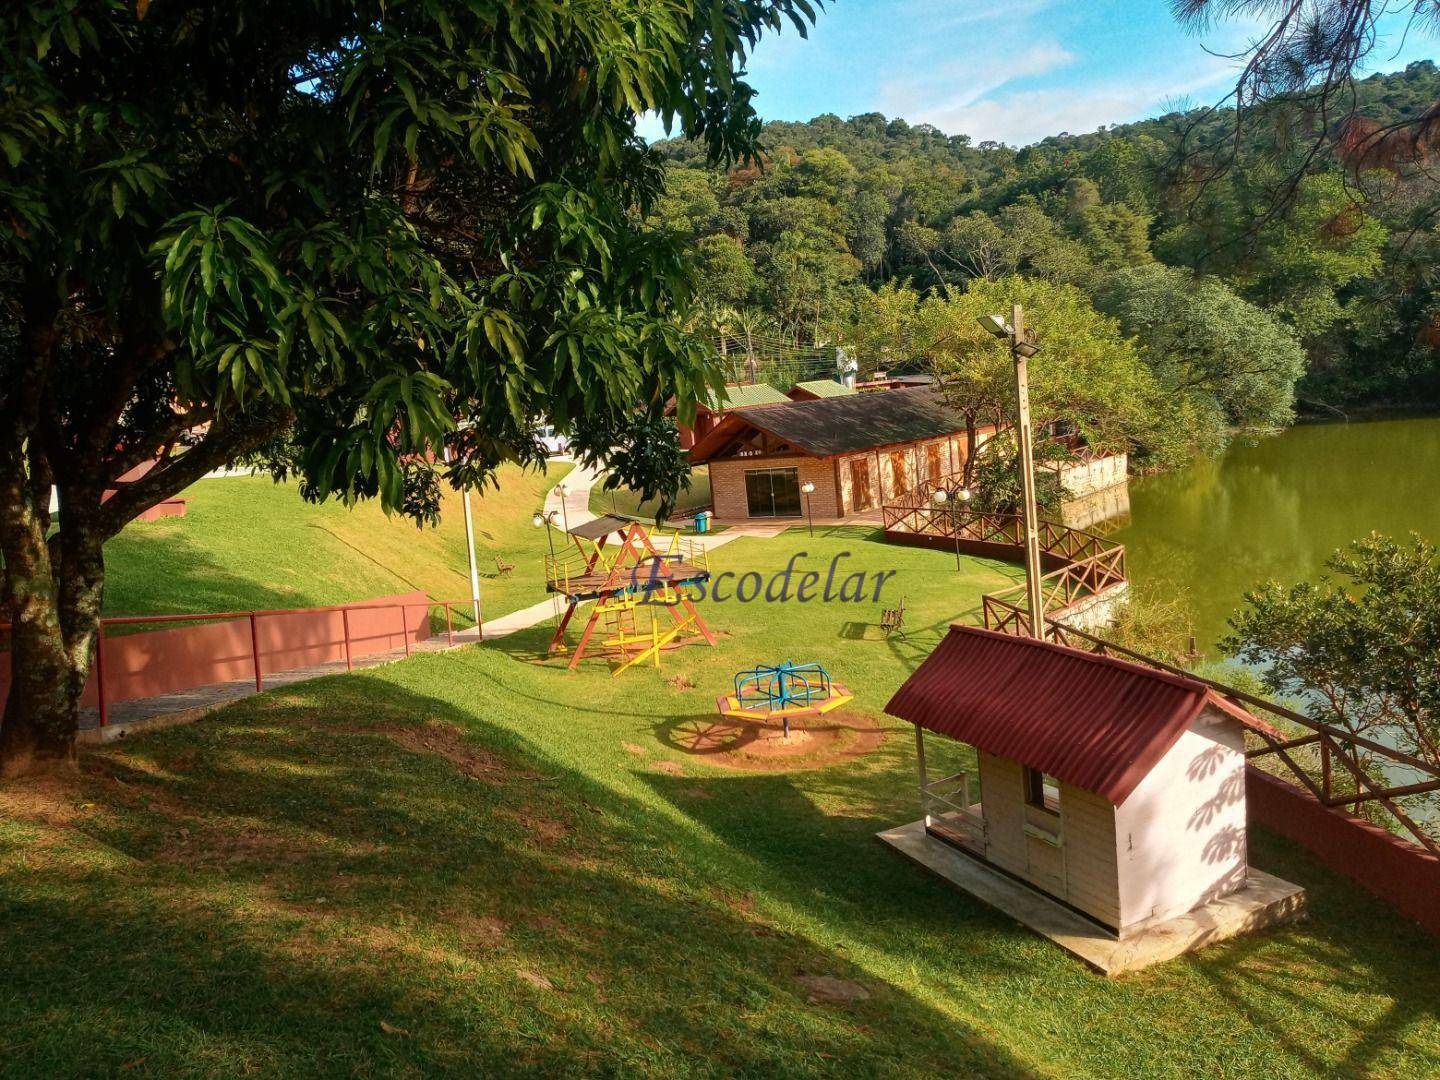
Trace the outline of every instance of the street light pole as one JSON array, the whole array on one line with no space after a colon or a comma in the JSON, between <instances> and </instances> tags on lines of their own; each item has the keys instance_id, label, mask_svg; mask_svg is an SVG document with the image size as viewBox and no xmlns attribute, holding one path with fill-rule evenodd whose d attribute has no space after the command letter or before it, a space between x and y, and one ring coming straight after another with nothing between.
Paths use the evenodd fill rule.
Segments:
<instances>
[{"instance_id":1,"label":"street light pole","mask_svg":"<svg viewBox=\"0 0 1440 1080\"><path fill-rule=\"evenodd\" d=\"M1013 305L1010 335L1010 341L1016 380L1016 428L1022 489L1027 597L1031 636L1043 640L1045 636L1044 608L1041 584L1040 548L1028 379L1028 356L1034 352L1027 339L1022 308L1018 303Z\"/></svg>"},{"instance_id":2,"label":"street light pole","mask_svg":"<svg viewBox=\"0 0 1440 1080\"><path fill-rule=\"evenodd\" d=\"M1028 386L1028 359L1040 350L1027 335L1022 307L1017 303L1012 306L1012 317L1008 323L1001 315L987 315L979 318L980 325L994 336L1008 340L1015 371L1016 395L1016 421L1015 426L1022 494L1022 510L1021 521L1025 554L1027 603L1030 635L1043 640L1045 632L1040 560L1039 527L1034 475L1033 445Z\"/></svg>"},{"instance_id":3,"label":"street light pole","mask_svg":"<svg viewBox=\"0 0 1440 1080\"><path fill-rule=\"evenodd\" d=\"M957 574L961 570L960 547L960 525L958 511L953 520L954 524L954 536L956 556L956 564ZM960 510L966 509L972 496L968 488L962 487L951 494L951 500L958 500L961 504Z\"/></svg>"},{"instance_id":4,"label":"street light pole","mask_svg":"<svg viewBox=\"0 0 1440 1080\"><path fill-rule=\"evenodd\" d=\"M970 496L968 489L951 492L938 487L932 494L932 501L936 506L947 507L954 541L957 573L962 570L960 543L960 530L959 511L955 504L957 500L968 503Z\"/></svg>"},{"instance_id":5,"label":"street light pole","mask_svg":"<svg viewBox=\"0 0 1440 1080\"><path fill-rule=\"evenodd\" d=\"M809 535L812 539L814 535L813 526L813 515L811 507L811 496L815 489L814 483L810 481L805 481L801 486L800 490L805 495L806 508L809 532Z\"/></svg>"},{"instance_id":6,"label":"street light pole","mask_svg":"<svg viewBox=\"0 0 1440 1080\"><path fill-rule=\"evenodd\" d=\"M472 613L477 627L481 626L481 600L470 492L468 487L461 490L463 514L472 602ZM447 446L442 453L443 460L448 464L450 460L450 452Z\"/></svg>"},{"instance_id":7,"label":"street light pole","mask_svg":"<svg viewBox=\"0 0 1440 1080\"><path fill-rule=\"evenodd\" d=\"M552 560L556 557L551 529L554 525L555 511L543 511L535 513L532 519L532 524L536 527L545 526L547 539Z\"/></svg>"},{"instance_id":8,"label":"street light pole","mask_svg":"<svg viewBox=\"0 0 1440 1080\"><path fill-rule=\"evenodd\" d=\"M562 482L556 486L555 490L560 498L560 505L565 532L569 534L568 519L568 509L566 504L568 493L568 487Z\"/></svg>"}]
</instances>

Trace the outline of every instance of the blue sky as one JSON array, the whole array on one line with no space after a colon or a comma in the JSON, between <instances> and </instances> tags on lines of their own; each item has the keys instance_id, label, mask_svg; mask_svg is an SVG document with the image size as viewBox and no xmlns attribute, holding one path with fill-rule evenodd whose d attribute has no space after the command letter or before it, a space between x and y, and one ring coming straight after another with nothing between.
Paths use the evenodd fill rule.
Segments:
<instances>
[{"instance_id":1,"label":"blue sky","mask_svg":"<svg viewBox=\"0 0 1440 1080\"><path fill-rule=\"evenodd\" d=\"M1259 25L1228 24L1196 39L1178 28L1166 0L834 0L805 41L792 31L761 42L750 64L750 81L758 90L757 107L766 119L806 120L825 111L847 116L872 111L932 124L946 132L1022 145L1062 131L1077 133L1162 113L1177 104L1208 104L1220 98L1233 80L1236 63L1218 54L1240 51ZM1371 70L1394 71L1412 60L1435 56L1437 41L1416 33L1402 41L1403 20L1393 19L1384 25L1385 37L1370 59ZM651 138L663 134L657 123L645 123L641 131Z\"/></svg>"}]
</instances>

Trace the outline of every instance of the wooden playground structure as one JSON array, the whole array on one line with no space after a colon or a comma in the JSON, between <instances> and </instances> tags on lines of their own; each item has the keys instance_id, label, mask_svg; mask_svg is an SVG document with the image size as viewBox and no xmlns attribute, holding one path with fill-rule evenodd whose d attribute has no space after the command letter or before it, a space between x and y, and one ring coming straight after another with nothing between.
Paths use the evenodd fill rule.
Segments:
<instances>
[{"instance_id":1,"label":"wooden playground structure","mask_svg":"<svg viewBox=\"0 0 1440 1080\"><path fill-rule=\"evenodd\" d=\"M567 652L565 633L580 603L595 601L568 666L573 670L586 655L603 649L618 662L611 673L616 676L638 664L649 663L658 668L664 651L697 636L713 647L717 642L687 592L710 577L706 548L675 533L668 536L635 521L606 515L568 530L573 549L545 556L546 589L565 599L567 605L548 648L551 655ZM642 617L649 613L648 627Z\"/></svg>"}]
</instances>

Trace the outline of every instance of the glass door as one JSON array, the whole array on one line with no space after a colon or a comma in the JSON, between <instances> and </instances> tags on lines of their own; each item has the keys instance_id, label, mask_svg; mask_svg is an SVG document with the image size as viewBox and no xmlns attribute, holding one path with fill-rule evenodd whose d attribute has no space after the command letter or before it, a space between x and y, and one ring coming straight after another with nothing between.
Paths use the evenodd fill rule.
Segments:
<instances>
[{"instance_id":1,"label":"glass door","mask_svg":"<svg viewBox=\"0 0 1440 1080\"><path fill-rule=\"evenodd\" d=\"M748 516L753 517L784 517L801 515L801 496L799 488L798 467L747 470L745 476Z\"/></svg>"}]
</instances>

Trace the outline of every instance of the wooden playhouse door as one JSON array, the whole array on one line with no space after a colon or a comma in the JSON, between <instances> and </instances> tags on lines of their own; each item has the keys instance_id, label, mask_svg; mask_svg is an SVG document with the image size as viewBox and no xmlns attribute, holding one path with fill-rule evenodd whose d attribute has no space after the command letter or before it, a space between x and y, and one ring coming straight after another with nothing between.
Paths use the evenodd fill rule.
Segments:
<instances>
[{"instance_id":1,"label":"wooden playhouse door","mask_svg":"<svg viewBox=\"0 0 1440 1080\"><path fill-rule=\"evenodd\" d=\"M862 458L855 458L850 461L851 485L851 511L869 510L873 508L873 499L871 487L869 464L867 460Z\"/></svg>"}]
</instances>

